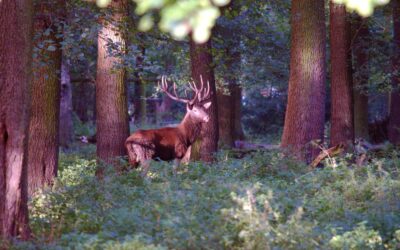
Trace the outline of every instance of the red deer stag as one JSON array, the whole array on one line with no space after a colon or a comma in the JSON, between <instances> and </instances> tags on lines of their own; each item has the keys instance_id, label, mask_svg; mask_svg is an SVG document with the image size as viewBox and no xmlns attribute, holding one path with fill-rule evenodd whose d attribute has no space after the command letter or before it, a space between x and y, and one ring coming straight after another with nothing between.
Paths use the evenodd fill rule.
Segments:
<instances>
[{"instance_id":1,"label":"red deer stag","mask_svg":"<svg viewBox=\"0 0 400 250\"><path fill-rule=\"evenodd\" d=\"M199 89L194 82L189 82L189 86L193 90L194 94L192 99L185 99L178 97L175 82L173 85L173 94L168 91L168 85L166 76L162 76L160 89L172 99L179 102L186 103L186 114L180 124L176 127L166 127L158 129L146 130L139 130L128 137L125 143L127 150L130 164L136 168L140 163L144 169L142 173L145 177L147 173L151 159L160 159L166 161L175 160L175 166L176 168L180 161L190 153L191 146L200 135L202 123L207 123L209 119L207 112L212 103L208 101L210 94L210 87L208 82L206 89L202 80Z\"/></svg>"}]
</instances>

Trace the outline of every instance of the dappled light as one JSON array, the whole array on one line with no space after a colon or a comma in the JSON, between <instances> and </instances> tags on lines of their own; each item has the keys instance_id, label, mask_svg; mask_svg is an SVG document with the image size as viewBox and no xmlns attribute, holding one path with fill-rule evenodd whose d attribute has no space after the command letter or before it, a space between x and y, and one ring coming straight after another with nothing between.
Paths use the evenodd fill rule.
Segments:
<instances>
[{"instance_id":1,"label":"dappled light","mask_svg":"<svg viewBox=\"0 0 400 250\"><path fill-rule=\"evenodd\" d=\"M94 176L94 165L81 156L62 155L60 175L55 189L46 191L34 197L30 205L33 232L47 239L56 235L62 237L56 242L61 247L101 247L123 245L129 247L139 246L158 249L169 248L236 248L257 249L266 247L311 249L316 248L342 249L352 245L355 249L378 248L385 244L393 247L400 242L393 235L381 233L392 231L400 219L396 205L400 200L400 183L398 179L399 159L381 159L361 169L349 168L345 161L340 161L335 169L330 167L311 172L306 171L301 164L285 159L278 153L263 153L259 152L240 160L230 158L212 165L193 163L181 167L175 175L172 170L172 164L153 162L148 176L143 180L135 169L120 175L111 165L106 171L107 178L100 182ZM375 220L367 222L368 216L373 216ZM391 223L381 223L386 217ZM286 170L282 170L282 165L286 165ZM394 153L387 150L387 155Z\"/></svg>"},{"instance_id":2,"label":"dappled light","mask_svg":"<svg viewBox=\"0 0 400 250\"><path fill-rule=\"evenodd\" d=\"M0 0L0 249L136 249L140 250L193 249L303 249L358 250L371 249L400 250L400 0L317 0L242 1L220 0Z\"/></svg>"},{"instance_id":3,"label":"dappled light","mask_svg":"<svg viewBox=\"0 0 400 250\"><path fill-rule=\"evenodd\" d=\"M349 11L355 11L360 15L364 17L367 17L372 15L374 10L374 8L387 4L391 1L389 0L332 0L337 4L343 4L347 7Z\"/></svg>"}]
</instances>

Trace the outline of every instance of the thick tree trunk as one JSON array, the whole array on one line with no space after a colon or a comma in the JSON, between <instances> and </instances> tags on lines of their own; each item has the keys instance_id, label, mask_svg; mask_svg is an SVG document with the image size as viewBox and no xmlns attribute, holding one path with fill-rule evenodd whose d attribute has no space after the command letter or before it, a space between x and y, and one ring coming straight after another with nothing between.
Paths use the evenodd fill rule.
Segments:
<instances>
[{"instance_id":1,"label":"thick tree trunk","mask_svg":"<svg viewBox=\"0 0 400 250\"><path fill-rule=\"evenodd\" d=\"M211 50L211 42L209 41L203 44L197 44L192 40L190 40L191 73L193 80L200 86L201 78L205 84L209 82L211 90L210 91L210 99L212 102L212 106L207 110L210 116L210 120L202 126L200 153L200 159L206 162L210 162L214 160L214 153L216 153L218 148L218 140L219 136L218 125L218 112L215 81ZM198 148L195 145L192 149ZM196 155L194 151L192 155Z\"/></svg>"},{"instance_id":2,"label":"thick tree trunk","mask_svg":"<svg viewBox=\"0 0 400 250\"><path fill-rule=\"evenodd\" d=\"M350 48L351 40L351 32L350 25L346 11L346 7L343 5L338 5L331 2L330 5L330 31L331 65L331 132L330 143L332 147L342 143L346 146L352 145L354 139L353 110L352 74L351 65L351 52Z\"/></svg>"},{"instance_id":3,"label":"thick tree trunk","mask_svg":"<svg viewBox=\"0 0 400 250\"><path fill-rule=\"evenodd\" d=\"M325 52L326 37L324 7L324 1L320 0L293 0L291 10L291 47L290 70L288 101L285 118L284 128L281 145L292 153L299 159L310 162L312 158L318 154L319 150L309 143L313 140L323 140L325 108L326 90L325 82L326 78L325 64L326 50Z\"/></svg>"},{"instance_id":4,"label":"thick tree trunk","mask_svg":"<svg viewBox=\"0 0 400 250\"><path fill-rule=\"evenodd\" d=\"M352 29L353 37L354 39L352 48L353 54L353 66L355 75L353 81L354 85L353 89L354 105L354 134L355 138L363 138L367 140L369 139L368 128L368 97L366 93L362 90L363 85L368 84L368 47L369 31L367 21L367 19L363 19L357 15L353 20Z\"/></svg>"},{"instance_id":5,"label":"thick tree trunk","mask_svg":"<svg viewBox=\"0 0 400 250\"><path fill-rule=\"evenodd\" d=\"M36 38L34 42L35 49L32 91L31 110L31 117L29 126L28 163L28 193L32 194L41 187L52 184L54 178L57 174L58 164L59 130L60 88L60 75L62 51L56 37L58 27L54 26L54 22L57 18L56 10L62 7L60 1L42 1L39 3L35 4L35 13L34 30ZM52 30L48 36L43 33L48 29ZM45 40L52 40L52 44L47 44ZM40 50L40 45L46 45ZM51 46L55 48L50 50Z\"/></svg>"},{"instance_id":6,"label":"thick tree trunk","mask_svg":"<svg viewBox=\"0 0 400 250\"><path fill-rule=\"evenodd\" d=\"M29 238L30 234L28 222L27 191L27 156L28 150L27 146L28 138L29 113L31 78L32 46L32 31L33 1L27 0L1 0L0 5L0 100L0 238L8 238L19 235L23 239Z\"/></svg>"},{"instance_id":7,"label":"thick tree trunk","mask_svg":"<svg viewBox=\"0 0 400 250\"><path fill-rule=\"evenodd\" d=\"M102 19L103 26L99 32L98 41L97 80L96 78L96 97L97 157L101 160L110 164L115 157L125 155L125 150L124 143L129 134L127 99L127 90L125 78L125 70L120 67L115 67L115 65L121 66L122 59L107 53L107 49L108 41L112 41L116 46L118 43L118 51L112 51L120 54L125 52L125 38L122 31L118 27L127 15L126 8L127 4L126 0L113 0L109 6L112 12L111 20ZM101 170L97 173L101 176Z\"/></svg>"},{"instance_id":8,"label":"thick tree trunk","mask_svg":"<svg viewBox=\"0 0 400 250\"><path fill-rule=\"evenodd\" d=\"M73 133L72 110L72 88L71 84L69 64L65 58L63 57L61 69L61 84L60 119L60 126L59 133L60 145L67 148L72 141L73 139Z\"/></svg>"},{"instance_id":9,"label":"thick tree trunk","mask_svg":"<svg viewBox=\"0 0 400 250\"><path fill-rule=\"evenodd\" d=\"M389 118L388 133L389 141L394 144L400 144L400 0L393 0L393 23L394 43L394 47L392 63L393 71L392 84L394 89L391 94L390 111Z\"/></svg>"}]
</instances>

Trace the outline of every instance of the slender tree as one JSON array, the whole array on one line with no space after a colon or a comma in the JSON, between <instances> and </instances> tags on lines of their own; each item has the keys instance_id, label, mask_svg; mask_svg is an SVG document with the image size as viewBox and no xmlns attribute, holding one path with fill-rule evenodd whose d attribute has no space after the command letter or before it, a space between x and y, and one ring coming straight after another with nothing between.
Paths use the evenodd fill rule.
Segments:
<instances>
[{"instance_id":1,"label":"slender tree","mask_svg":"<svg viewBox=\"0 0 400 250\"><path fill-rule=\"evenodd\" d=\"M388 136L390 142L396 144L400 144L400 82L400 0L395 0L392 2L393 6L393 23L394 43L394 47L392 63L393 71L392 84L394 89L391 94L390 111L389 117Z\"/></svg>"},{"instance_id":2,"label":"slender tree","mask_svg":"<svg viewBox=\"0 0 400 250\"><path fill-rule=\"evenodd\" d=\"M326 89L325 83L326 79L325 62L326 53L325 49L326 39L324 5L324 1L320 0L293 0L291 8L291 44L290 67L288 102L286 111L284 128L281 146L289 150L298 158L304 160L309 161L318 153L318 149L311 146L310 141L323 139L325 109Z\"/></svg>"},{"instance_id":3,"label":"slender tree","mask_svg":"<svg viewBox=\"0 0 400 250\"><path fill-rule=\"evenodd\" d=\"M129 134L129 130L127 104L127 90L125 78L125 70L122 66L122 58L117 55L125 53L125 39L122 20L127 16L127 0L113 0L108 7L106 11L107 14L101 20L102 27L99 32L98 39L97 79L96 80L96 122L97 132L96 136L97 142L97 157L101 160L110 163L115 157L125 155L125 150L124 143ZM101 170L97 173L101 176Z\"/></svg>"},{"instance_id":4,"label":"slender tree","mask_svg":"<svg viewBox=\"0 0 400 250\"><path fill-rule=\"evenodd\" d=\"M197 44L191 38L190 43L191 73L192 78L199 86L202 79L205 84L209 83L211 90L211 98L212 103L211 107L207 110L210 116L210 120L202 126L200 147L199 151L201 160L208 162L212 161L214 158L213 154L217 151L218 147L218 139L219 135L218 126L218 110L216 96L215 76L214 76L212 55L211 52L211 41L201 44Z\"/></svg>"},{"instance_id":5,"label":"slender tree","mask_svg":"<svg viewBox=\"0 0 400 250\"><path fill-rule=\"evenodd\" d=\"M29 0L1 0L0 5L0 99L0 238L8 238L20 235L23 240L29 238L30 232L28 222L27 193L27 156L28 150L27 146L28 138L27 134L29 122L29 112L31 77L32 45L32 29L33 1Z\"/></svg>"},{"instance_id":6,"label":"slender tree","mask_svg":"<svg viewBox=\"0 0 400 250\"><path fill-rule=\"evenodd\" d=\"M353 40L352 44L353 60L353 80L354 88L353 86L354 108L354 137L359 138L369 139L368 128L368 96L365 92L364 87L368 82L368 49L369 45L368 43L369 37L368 20L357 16L353 18L352 27L352 33Z\"/></svg>"},{"instance_id":7,"label":"slender tree","mask_svg":"<svg viewBox=\"0 0 400 250\"><path fill-rule=\"evenodd\" d=\"M225 65L228 72L224 73L224 80L227 86L222 86L217 90L218 110L219 138L219 142L221 146L229 148L233 147L235 140L242 139L243 137L243 133L241 125L241 88L237 81L237 70L234 70L239 67L240 57L240 53L231 51L233 47L229 46L224 52Z\"/></svg>"},{"instance_id":8,"label":"slender tree","mask_svg":"<svg viewBox=\"0 0 400 250\"><path fill-rule=\"evenodd\" d=\"M35 32L34 51L34 58L33 63L34 67L32 87L31 116L29 127L28 162L28 190L30 195L38 189L46 185L51 185L54 178L57 174L58 164L59 130L60 88L60 76L62 51L57 36L62 33L62 29L56 20L61 17L59 11L63 9L64 4L62 0L52 1L46 0L35 3L34 34Z\"/></svg>"},{"instance_id":9,"label":"slender tree","mask_svg":"<svg viewBox=\"0 0 400 250\"><path fill-rule=\"evenodd\" d=\"M345 6L336 4L331 1L330 4L330 37L331 59L331 131L330 144L334 146L342 143L347 146L351 145L354 139L353 110L352 74L351 65L351 52L350 48L351 40L351 34L350 23L347 15Z\"/></svg>"},{"instance_id":10,"label":"slender tree","mask_svg":"<svg viewBox=\"0 0 400 250\"><path fill-rule=\"evenodd\" d=\"M72 90L70 74L70 66L65 56L63 56L61 70L61 90L60 113L60 126L59 131L60 145L67 148L72 141L73 139L73 133L72 110Z\"/></svg>"},{"instance_id":11,"label":"slender tree","mask_svg":"<svg viewBox=\"0 0 400 250\"><path fill-rule=\"evenodd\" d=\"M90 83L90 79L75 79L75 82L72 78L71 81L73 90L73 94L72 98L73 104L73 110L76 114L80 121L84 123L89 121L90 119L88 111L88 99L90 99L92 104L93 102L93 98L90 94L91 88Z\"/></svg>"},{"instance_id":12,"label":"slender tree","mask_svg":"<svg viewBox=\"0 0 400 250\"><path fill-rule=\"evenodd\" d=\"M214 34L224 43L220 45L223 49L223 55L221 56L222 66L220 70L223 76L224 86L219 86L217 91L218 109L219 139L219 145L226 148L230 148L234 146L234 140L243 139L244 135L241 123L241 116L242 104L241 87L238 83L240 68L241 56L240 49L241 35L235 34L235 32L238 28L238 21L241 11L242 3L238 2L230 2L230 4L222 8L223 16L215 28Z\"/></svg>"}]
</instances>

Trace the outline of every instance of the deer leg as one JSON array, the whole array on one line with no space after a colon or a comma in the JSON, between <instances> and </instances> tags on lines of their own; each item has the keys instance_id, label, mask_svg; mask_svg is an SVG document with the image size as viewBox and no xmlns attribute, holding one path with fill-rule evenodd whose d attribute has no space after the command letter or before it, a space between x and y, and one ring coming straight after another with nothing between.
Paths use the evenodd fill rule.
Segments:
<instances>
[{"instance_id":1,"label":"deer leg","mask_svg":"<svg viewBox=\"0 0 400 250\"><path fill-rule=\"evenodd\" d=\"M151 159L149 159L141 161L142 170L141 175L143 178L146 177L150 167Z\"/></svg>"},{"instance_id":2,"label":"deer leg","mask_svg":"<svg viewBox=\"0 0 400 250\"><path fill-rule=\"evenodd\" d=\"M187 149L186 153L185 154L181 160L182 163L187 164L189 163L191 154L191 147L190 145Z\"/></svg>"},{"instance_id":3,"label":"deer leg","mask_svg":"<svg viewBox=\"0 0 400 250\"><path fill-rule=\"evenodd\" d=\"M137 154L135 153L133 145L130 143L126 145L126 147L128 154L129 162L132 167L137 168L139 164L138 160L137 159Z\"/></svg>"},{"instance_id":4,"label":"deer leg","mask_svg":"<svg viewBox=\"0 0 400 250\"><path fill-rule=\"evenodd\" d=\"M173 168L173 175L175 176L177 175L177 171L179 167L181 160L177 159L174 159Z\"/></svg>"}]
</instances>

